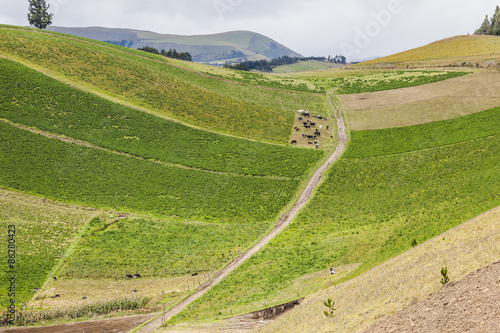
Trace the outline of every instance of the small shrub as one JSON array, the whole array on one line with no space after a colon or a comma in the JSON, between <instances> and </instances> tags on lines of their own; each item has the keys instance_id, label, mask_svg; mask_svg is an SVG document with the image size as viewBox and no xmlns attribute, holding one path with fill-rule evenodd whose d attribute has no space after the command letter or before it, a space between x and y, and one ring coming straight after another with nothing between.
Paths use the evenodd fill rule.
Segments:
<instances>
[{"instance_id":1,"label":"small shrub","mask_svg":"<svg viewBox=\"0 0 500 333\"><path fill-rule=\"evenodd\" d=\"M334 311L338 310L335 307L335 301L329 298L327 301L324 301L324 305L329 309L327 310L325 310L324 313L327 318L332 318L334 315Z\"/></svg>"},{"instance_id":2,"label":"small shrub","mask_svg":"<svg viewBox=\"0 0 500 333\"><path fill-rule=\"evenodd\" d=\"M443 267L445 268L441 268L441 273L443 277L442 278L440 281L442 285L444 285L449 282L449 278L447 274L447 267Z\"/></svg>"}]
</instances>

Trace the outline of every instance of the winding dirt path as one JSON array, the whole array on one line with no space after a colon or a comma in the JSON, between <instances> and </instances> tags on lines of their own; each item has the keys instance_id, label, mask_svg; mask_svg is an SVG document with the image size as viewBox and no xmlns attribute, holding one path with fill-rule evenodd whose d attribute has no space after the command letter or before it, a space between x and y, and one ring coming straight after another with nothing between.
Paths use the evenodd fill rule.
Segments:
<instances>
[{"instance_id":1,"label":"winding dirt path","mask_svg":"<svg viewBox=\"0 0 500 333\"><path fill-rule=\"evenodd\" d=\"M200 297L230 274L261 249L261 247L267 244L279 233L291 223L293 219L302 208L310 199L314 190L319 184L324 173L341 155L345 148L347 140L346 128L342 116L342 108L340 103L334 98L327 96L328 102L337 121L338 131L338 143L336 148L324 164L320 166L310 179L304 190L295 204L279 221L273 230L264 237L256 244L251 248L236 258L229 264L215 275L210 281L206 282L199 287L196 292L192 294L168 311L155 319L136 332L147 333L152 332L161 326L163 322L168 320L182 311L188 305Z\"/></svg>"}]
</instances>

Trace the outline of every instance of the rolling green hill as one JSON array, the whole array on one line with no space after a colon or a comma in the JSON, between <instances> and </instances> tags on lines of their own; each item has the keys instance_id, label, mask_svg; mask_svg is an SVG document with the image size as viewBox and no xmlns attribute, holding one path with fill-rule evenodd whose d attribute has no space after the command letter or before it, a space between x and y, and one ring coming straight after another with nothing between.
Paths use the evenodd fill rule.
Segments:
<instances>
[{"instance_id":1,"label":"rolling green hill","mask_svg":"<svg viewBox=\"0 0 500 333\"><path fill-rule=\"evenodd\" d=\"M195 127L199 127L221 133L267 142L286 144L290 136L295 112L300 109L309 109L326 115L327 105L323 96L307 94L285 90L265 89L246 84L236 84L225 79L217 79L206 74L177 66L180 62L143 52L100 42L29 29L0 26L0 54L48 74L64 82L122 104L168 119L172 119ZM269 81L269 85L279 88L301 88L284 79ZM232 71L224 71L229 75ZM262 84L259 80L254 84Z\"/></svg>"},{"instance_id":2,"label":"rolling green hill","mask_svg":"<svg viewBox=\"0 0 500 333\"><path fill-rule=\"evenodd\" d=\"M239 59L250 60L269 60L283 56L300 57L301 55L267 37L260 34L248 31L235 31L209 35L181 36L182 35L161 34L153 32L127 29L118 29L98 27L76 28L49 26L48 30L97 40L110 42L136 49L145 46L151 46L161 50L175 49L180 52L189 52L193 57L194 61L204 63L223 63L227 61Z\"/></svg>"},{"instance_id":3,"label":"rolling green hill","mask_svg":"<svg viewBox=\"0 0 500 333\"><path fill-rule=\"evenodd\" d=\"M348 149L343 159L331 168L325 181L309 204L286 230L236 271L173 319L172 323L216 318L221 319L284 303L318 290L324 286L324 279L317 277L327 273L329 267L359 267L348 272L335 283L341 283L382 262L411 248L412 240L421 243L486 211L500 205L499 181L500 143L497 109L464 118L400 129L394 133L389 130L353 132L352 141L353 153ZM364 156L360 147L371 147L373 157ZM386 149L384 143L391 141L393 148ZM414 143L420 140L428 142L423 146Z\"/></svg>"}]
</instances>

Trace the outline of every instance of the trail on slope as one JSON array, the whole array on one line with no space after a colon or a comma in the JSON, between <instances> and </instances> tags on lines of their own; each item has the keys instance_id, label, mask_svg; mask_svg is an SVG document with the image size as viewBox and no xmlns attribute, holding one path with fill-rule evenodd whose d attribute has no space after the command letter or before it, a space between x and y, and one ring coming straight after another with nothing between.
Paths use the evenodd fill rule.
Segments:
<instances>
[{"instance_id":1,"label":"trail on slope","mask_svg":"<svg viewBox=\"0 0 500 333\"><path fill-rule=\"evenodd\" d=\"M302 208L310 199L314 190L320 183L322 177L325 172L341 155L345 149L347 140L347 136L345 124L342 118L342 108L340 103L333 97L327 96L329 106L332 110L337 121L338 133L338 144L333 152L323 165L320 166L312 176L299 198L292 208L286 213L283 216L275 226L273 230L261 239L258 243L235 259L218 273L210 280L201 285L196 291L171 309L144 326L136 332L145 333L149 333L160 327L162 324L181 312L184 308L207 292L260 250L262 246L266 245L291 223L293 219Z\"/></svg>"}]
</instances>

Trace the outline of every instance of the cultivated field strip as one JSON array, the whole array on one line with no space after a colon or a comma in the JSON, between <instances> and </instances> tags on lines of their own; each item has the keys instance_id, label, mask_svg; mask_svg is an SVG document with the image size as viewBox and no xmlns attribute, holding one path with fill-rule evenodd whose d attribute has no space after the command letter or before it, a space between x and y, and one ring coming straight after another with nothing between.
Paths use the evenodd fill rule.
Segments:
<instances>
[{"instance_id":1,"label":"cultivated field strip","mask_svg":"<svg viewBox=\"0 0 500 333\"><path fill-rule=\"evenodd\" d=\"M295 181L237 177L171 167L114 154L100 150L67 143L60 140L52 139L0 122L0 152L2 159L0 166L0 184L5 187L70 202L125 211L133 211L187 218L204 221L243 221L253 222L271 220L291 199L299 183Z\"/></svg>"},{"instance_id":2,"label":"cultivated field strip","mask_svg":"<svg viewBox=\"0 0 500 333\"><path fill-rule=\"evenodd\" d=\"M95 145L86 142L65 137L60 135L56 135L52 133L48 133L43 131L31 128L21 125L13 123L5 119L0 118L0 122L2 122L11 125L20 129L28 131L32 133L38 134L51 139L54 139L73 144L78 145L89 148L101 150L106 152L131 158L152 163L156 163L164 166L197 171L220 175L230 176L234 177L255 178L274 180L293 180L290 178L283 177L261 176L256 176L240 174L235 174L195 168L161 161L150 159L145 159L145 158L118 151L113 150Z\"/></svg>"},{"instance_id":3,"label":"cultivated field strip","mask_svg":"<svg viewBox=\"0 0 500 333\"><path fill-rule=\"evenodd\" d=\"M196 292L189 296L177 305L167 312L161 315L137 331L141 333L148 333L159 327L174 316L178 314L190 304L199 298L229 275L259 251L289 225L301 209L310 199L315 188L320 184L322 176L327 170L342 154L345 148L347 136L344 122L342 118L342 111L338 103L335 108L335 112L339 131L339 141L336 148L324 164L317 169L309 181L306 187L293 207L286 213L283 216L272 231L261 239L258 243L237 258L223 269L213 278L199 287Z\"/></svg>"},{"instance_id":4,"label":"cultivated field strip","mask_svg":"<svg viewBox=\"0 0 500 333\"><path fill-rule=\"evenodd\" d=\"M0 53L4 57L23 63L77 87L115 101L199 128L214 131L218 133L273 143L286 144L295 110L304 109L323 111L327 109L322 97L318 95L275 89L263 89L249 85L241 85L219 80L169 65L159 57L135 50L129 50L102 43L85 42L81 39L50 33L41 33L37 31L7 28L1 28L0 43Z\"/></svg>"},{"instance_id":5,"label":"cultivated field strip","mask_svg":"<svg viewBox=\"0 0 500 333\"><path fill-rule=\"evenodd\" d=\"M234 175L259 176L274 178L294 178L301 177L313 166L323 153L319 150L305 149L296 149L230 137L195 129L117 104L70 87L22 65L0 58L0 87L3 93L0 99L0 117L7 119L14 123L78 141L88 143L95 147L102 147L109 150L156 161L164 162L169 165L182 166L197 170L205 170Z\"/></svg>"}]
</instances>

